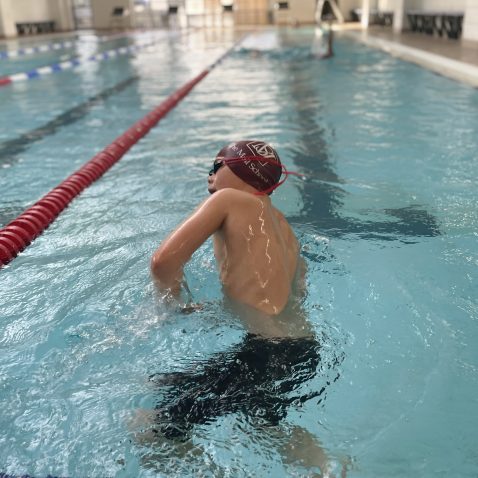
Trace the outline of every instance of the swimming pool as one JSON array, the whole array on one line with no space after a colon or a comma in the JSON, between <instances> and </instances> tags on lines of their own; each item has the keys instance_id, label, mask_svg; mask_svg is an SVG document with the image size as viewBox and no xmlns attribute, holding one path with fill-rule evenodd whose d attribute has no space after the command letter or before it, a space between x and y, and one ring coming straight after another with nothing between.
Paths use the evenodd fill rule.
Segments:
<instances>
[{"instance_id":1,"label":"swimming pool","mask_svg":"<svg viewBox=\"0 0 478 478\"><path fill-rule=\"evenodd\" d=\"M339 37L334 60L316 63L308 58L312 29L271 31L266 51L251 51L258 37L248 37L248 48L234 52L202 82L162 122L101 179L79 196L46 232L0 273L1 320L0 389L1 417L0 472L41 476L307 476L319 470L311 465L320 443L336 469L348 462L348 477L476 476L478 469L477 367L478 309L476 301L478 136L478 91ZM213 156L226 141L254 136L274 143L287 167L307 175L304 181L289 179L272 197L297 231L308 266L308 294L303 305L321 346L318 373L302 385L305 394L324 393L289 407L287 416L276 428L252 421L245 413L230 413L194 428L190 447L172 443L140 444L133 439L129 426L138 411L153 408L158 394L148 377L183 370L242 344L245 328L223 302L209 243L194 256L186 274L194 301L205 304L203 309L186 315L169 309L154 296L148 269L150 255L163 237L206 196L206 178ZM1 89L0 168L0 225L5 224L66 177L223 52L235 39L231 32L210 31L169 38L151 50ZM303 450L301 463L291 443Z\"/></svg>"}]
</instances>

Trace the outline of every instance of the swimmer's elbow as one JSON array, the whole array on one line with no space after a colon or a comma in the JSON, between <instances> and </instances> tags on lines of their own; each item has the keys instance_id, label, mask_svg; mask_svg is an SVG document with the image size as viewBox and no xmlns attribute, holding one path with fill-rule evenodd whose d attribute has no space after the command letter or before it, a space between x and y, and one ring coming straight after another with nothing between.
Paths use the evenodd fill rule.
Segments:
<instances>
[{"instance_id":1,"label":"swimmer's elbow","mask_svg":"<svg viewBox=\"0 0 478 478\"><path fill-rule=\"evenodd\" d=\"M150 270L153 277L153 278L157 278L161 275L164 268L163 262L161 257L160 254L156 253L152 256L150 264Z\"/></svg>"},{"instance_id":2,"label":"swimmer's elbow","mask_svg":"<svg viewBox=\"0 0 478 478\"><path fill-rule=\"evenodd\" d=\"M151 274L156 284L162 289L167 289L173 291L179 288L183 277L183 269L181 264L178 264L161 251L156 251L152 257L150 265Z\"/></svg>"}]
</instances>

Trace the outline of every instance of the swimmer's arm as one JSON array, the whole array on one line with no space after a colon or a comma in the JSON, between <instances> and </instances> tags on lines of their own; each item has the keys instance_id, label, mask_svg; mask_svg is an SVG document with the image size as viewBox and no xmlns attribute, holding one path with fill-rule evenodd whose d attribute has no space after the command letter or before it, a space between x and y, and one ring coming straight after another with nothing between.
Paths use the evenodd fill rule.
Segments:
<instances>
[{"instance_id":1,"label":"swimmer's arm","mask_svg":"<svg viewBox=\"0 0 478 478\"><path fill-rule=\"evenodd\" d=\"M298 288L304 292L305 295L306 285L307 264L303 257L299 255L298 259L297 270L297 276L296 274Z\"/></svg>"},{"instance_id":2,"label":"swimmer's arm","mask_svg":"<svg viewBox=\"0 0 478 478\"><path fill-rule=\"evenodd\" d=\"M226 202L222 196L222 191L218 191L201 204L196 211L177 228L170 236L165 239L154 253L151 260L151 273L157 285L161 290L168 291L175 297L179 296L183 275L183 268L196 250L205 242L208 237L221 228L227 214Z\"/></svg>"},{"instance_id":3,"label":"swimmer's arm","mask_svg":"<svg viewBox=\"0 0 478 478\"><path fill-rule=\"evenodd\" d=\"M297 264L296 273L294 278L293 287L293 292L296 298L302 301L307 295L307 283L306 279L307 269L307 265L303 257L299 255Z\"/></svg>"}]
</instances>

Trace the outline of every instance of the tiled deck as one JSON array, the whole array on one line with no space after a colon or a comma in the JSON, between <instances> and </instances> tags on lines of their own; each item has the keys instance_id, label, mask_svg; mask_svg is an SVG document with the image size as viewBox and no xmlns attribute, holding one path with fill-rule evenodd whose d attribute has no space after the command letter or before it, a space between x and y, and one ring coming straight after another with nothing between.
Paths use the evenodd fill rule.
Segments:
<instances>
[{"instance_id":1,"label":"tiled deck","mask_svg":"<svg viewBox=\"0 0 478 478\"><path fill-rule=\"evenodd\" d=\"M359 30L353 31L349 29L343 34L352 36L356 39L370 46L382 49L405 60L417 63L436 72L471 85L478 88L478 42L459 40L455 40L418 33L405 32L400 34L395 34L391 28L383 27L372 27L364 31Z\"/></svg>"},{"instance_id":2,"label":"tiled deck","mask_svg":"<svg viewBox=\"0 0 478 478\"><path fill-rule=\"evenodd\" d=\"M369 35L398 43L399 44L418 49L446 57L451 59L478 66L478 42L462 40L454 40L442 37L432 36L420 33L405 32L401 34L394 34L391 28L380 28L372 27L369 31Z\"/></svg>"}]
</instances>

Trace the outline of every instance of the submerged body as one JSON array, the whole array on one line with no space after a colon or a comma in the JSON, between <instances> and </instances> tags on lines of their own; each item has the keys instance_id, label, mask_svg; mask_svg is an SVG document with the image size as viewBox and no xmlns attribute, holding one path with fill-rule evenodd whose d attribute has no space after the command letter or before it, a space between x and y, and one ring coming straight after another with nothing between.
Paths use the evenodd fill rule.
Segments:
<instances>
[{"instance_id":1,"label":"submerged body","mask_svg":"<svg viewBox=\"0 0 478 478\"><path fill-rule=\"evenodd\" d=\"M149 377L160 393L155 408L153 433L161 435L169 439L188 440L195 425L207 424L225 415L241 413L270 426L276 426L287 414L289 406L294 403L299 404L314 397L325 395L325 387L320 387L316 390L305 392L301 387L304 382L313 380L321 368L320 345L312 338L283 338L273 340L247 333L240 343L225 351L217 353L187 370L168 374L159 374ZM323 373L329 375L328 364L325 363ZM338 377L332 375L332 381Z\"/></svg>"}]
</instances>

